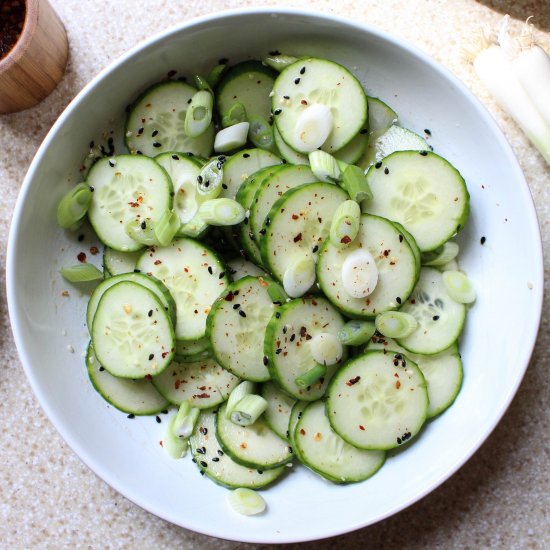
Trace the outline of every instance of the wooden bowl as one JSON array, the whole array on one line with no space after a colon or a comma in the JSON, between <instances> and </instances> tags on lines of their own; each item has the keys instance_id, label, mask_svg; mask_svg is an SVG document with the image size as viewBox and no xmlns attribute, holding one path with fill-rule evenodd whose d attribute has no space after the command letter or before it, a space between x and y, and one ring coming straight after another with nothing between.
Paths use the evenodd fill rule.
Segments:
<instances>
[{"instance_id":1,"label":"wooden bowl","mask_svg":"<svg viewBox=\"0 0 550 550\"><path fill-rule=\"evenodd\" d=\"M68 57L68 41L64 26L47 0L26 0L26 10L24 24L19 39L6 56L0 59L0 114L20 111L36 105L51 93L63 76Z\"/></svg>"}]
</instances>

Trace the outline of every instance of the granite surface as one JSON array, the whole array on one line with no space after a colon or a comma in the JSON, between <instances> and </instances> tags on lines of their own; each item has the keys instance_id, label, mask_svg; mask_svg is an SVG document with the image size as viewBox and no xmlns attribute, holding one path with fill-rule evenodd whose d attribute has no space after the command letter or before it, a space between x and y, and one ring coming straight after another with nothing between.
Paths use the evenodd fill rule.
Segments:
<instances>
[{"instance_id":1,"label":"granite surface","mask_svg":"<svg viewBox=\"0 0 550 550\"><path fill-rule=\"evenodd\" d=\"M545 254L546 300L549 296L548 275L550 267L550 169L506 114L499 109L476 80L471 68L462 58L461 49L481 24L496 25L506 11L521 20L533 14L537 38L550 52L550 2L546 0L499 1L449 0L300 0L292 2L209 0L116 0L50 0L67 27L70 44L70 60L65 77L54 93L36 108L19 114L0 116L0 235L0 260L5 264L7 233L19 189L33 155L54 121L73 97L100 69L139 41L175 23L222 9L255 5L300 7L337 14L375 25L413 43L454 72L488 107L510 142L525 173L538 212ZM65 444L43 413L26 380L12 338L6 305L4 268L2 269L0 323L1 362L0 394L0 549L46 548L198 548L221 549L254 547L209 538L166 523L132 504L94 475ZM314 548L411 549L460 548L550 549L550 416L548 404L550 385L550 314L545 309L536 349L521 387L504 418L478 452L451 479L415 505L378 524L341 537L299 546Z\"/></svg>"}]
</instances>

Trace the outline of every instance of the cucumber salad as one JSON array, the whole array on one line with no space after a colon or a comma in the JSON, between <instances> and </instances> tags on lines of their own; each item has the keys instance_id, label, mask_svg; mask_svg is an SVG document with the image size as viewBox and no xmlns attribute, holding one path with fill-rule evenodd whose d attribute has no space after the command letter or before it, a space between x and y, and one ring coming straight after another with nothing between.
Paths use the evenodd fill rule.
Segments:
<instances>
[{"instance_id":1,"label":"cucumber salad","mask_svg":"<svg viewBox=\"0 0 550 550\"><path fill-rule=\"evenodd\" d=\"M475 290L458 265L459 246L454 239L469 219L469 193L460 172L432 149L424 137L398 124L398 114L381 100L368 94L350 70L330 60L270 53L266 58L231 65L224 59L207 74L165 79L144 92L127 110L124 154L102 149L82 181L60 200L57 215L60 227L76 232L86 218L103 245L103 271L85 262L60 270L69 283L95 282L85 315L90 337L86 360L89 378L101 397L130 417L173 411L164 427L162 446L176 460L189 454L202 475L232 489L231 505L243 513L255 513L265 508L250 491L268 485L300 463L331 483L361 482L377 472L391 450L411 443L427 423L451 406L461 387L463 372L458 343L469 305L475 301Z\"/></svg>"}]
</instances>

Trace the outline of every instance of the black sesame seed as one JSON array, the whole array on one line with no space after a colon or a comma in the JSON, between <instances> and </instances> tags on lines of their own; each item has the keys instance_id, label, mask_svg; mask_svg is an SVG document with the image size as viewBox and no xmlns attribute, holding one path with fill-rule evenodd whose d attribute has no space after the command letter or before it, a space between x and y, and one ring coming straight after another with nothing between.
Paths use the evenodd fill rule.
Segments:
<instances>
[{"instance_id":1,"label":"black sesame seed","mask_svg":"<svg viewBox=\"0 0 550 550\"><path fill-rule=\"evenodd\" d=\"M144 131L144 128L142 127L140 127L137 132L138 135L142 135Z\"/></svg>"},{"instance_id":2,"label":"black sesame seed","mask_svg":"<svg viewBox=\"0 0 550 550\"><path fill-rule=\"evenodd\" d=\"M100 373L101 372L105 370L103 366L100 366L99 369Z\"/></svg>"},{"instance_id":3,"label":"black sesame seed","mask_svg":"<svg viewBox=\"0 0 550 550\"><path fill-rule=\"evenodd\" d=\"M240 311L239 309L239 315L244 318L246 317L246 315L245 311L241 309Z\"/></svg>"},{"instance_id":4,"label":"black sesame seed","mask_svg":"<svg viewBox=\"0 0 550 550\"><path fill-rule=\"evenodd\" d=\"M298 85L300 81L300 78L296 78L294 81L295 84Z\"/></svg>"},{"instance_id":5,"label":"black sesame seed","mask_svg":"<svg viewBox=\"0 0 550 550\"><path fill-rule=\"evenodd\" d=\"M280 114L281 114L282 110L283 109L278 108L280 109L277 109L272 113L276 116Z\"/></svg>"},{"instance_id":6,"label":"black sesame seed","mask_svg":"<svg viewBox=\"0 0 550 550\"><path fill-rule=\"evenodd\" d=\"M281 55L281 52L277 50L274 50L269 52L269 55L276 56Z\"/></svg>"},{"instance_id":7,"label":"black sesame seed","mask_svg":"<svg viewBox=\"0 0 550 550\"><path fill-rule=\"evenodd\" d=\"M180 160L179 156L175 154L173 154L172 157L172 159L176 160Z\"/></svg>"},{"instance_id":8,"label":"black sesame seed","mask_svg":"<svg viewBox=\"0 0 550 550\"><path fill-rule=\"evenodd\" d=\"M221 450L217 450L217 454L220 456L223 456L224 454L225 453Z\"/></svg>"},{"instance_id":9,"label":"black sesame seed","mask_svg":"<svg viewBox=\"0 0 550 550\"><path fill-rule=\"evenodd\" d=\"M153 313L153 310L149 310L148 315L150 317L152 317Z\"/></svg>"},{"instance_id":10,"label":"black sesame seed","mask_svg":"<svg viewBox=\"0 0 550 550\"><path fill-rule=\"evenodd\" d=\"M400 297L396 297L396 301L399 305L400 303L401 305L402 301Z\"/></svg>"},{"instance_id":11,"label":"black sesame seed","mask_svg":"<svg viewBox=\"0 0 550 550\"><path fill-rule=\"evenodd\" d=\"M95 191L95 188L93 186L89 186L90 191L93 192Z\"/></svg>"},{"instance_id":12,"label":"black sesame seed","mask_svg":"<svg viewBox=\"0 0 550 550\"><path fill-rule=\"evenodd\" d=\"M399 236L399 242L403 242L404 237L403 236L401 233Z\"/></svg>"},{"instance_id":13,"label":"black sesame seed","mask_svg":"<svg viewBox=\"0 0 550 550\"><path fill-rule=\"evenodd\" d=\"M89 146L90 149L94 148L95 144L95 142L94 141L90 141Z\"/></svg>"},{"instance_id":14,"label":"black sesame seed","mask_svg":"<svg viewBox=\"0 0 550 550\"><path fill-rule=\"evenodd\" d=\"M218 64L223 65L227 64L228 63L228 59L226 58L222 58L218 60Z\"/></svg>"},{"instance_id":15,"label":"black sesame seed","mask_svg":"<svg viewBox=\"0 0 550 550\"><path fill-rule=\"evenodd\" d=\"M150 353L148 358L150 359L148 360L153 360L154 356L154 354Z\"/></svg>"},{"instance_id":16,"label":"black sesame seed","mask_svg":"<svg viewBox=\"0 0 550 550\"><path fill-rule=\"evenodd\" d=\"M197 448L196 451L198 454L205 454L205 450L202 449L204 448Z\"/></svg>"},{"instance_id":17,"label":"black sesame seed","mask_svg":"<svg viewBox=\"0 0 550 550\"><path fill-rule=\"evenodd\" d=\"M162 146L162 144L158 142L154 142L153 145L156 148L158 148Z\"/></svg>"},{"instance_id":18,"label":"black sesame seed","mask_svg":"<svg viewBox=\"0 0 550 550\"><path fill-rule=\"evenodd\" d=\"M292 454L293 454L293 450L291 446L289 446L288 449L289 453Z\"/></svg>"},{"instance_id":19,"label":"black sesame seed","mask_svg":"<svg viewBox=\"0 0 550 550\"><path fill-rule=\"evenodd\" d=\"M240 304L237 303L233 305L233 309L236 310L240 308Z\"/></svg>"},{"instance_id":20,"label":"black sesame seed","mask_svg":"<svg viewBox=\"0 0 550 550\"><path fill-rule=\"evenodd\" d=\"M280 348L276 349L275 353L278 354L279 354L283 351L281 350L283 349Z\"/></svg>"},{"instance_id":21,"label":"black sesame seed","mask_svg":"<svg viewBox=\"0 0 550 550\"><path fill-rule=\"evenodd\" d=\"M136 418L135 417L135 414L133 413L131 413L127 415L127 418L132 419Z\"/></svg>"},{"instance_id":22,"label":"black sesame seed","mask_svg":"<svg viewBox=\"0 0 550 550\"><path fill-rule=\"evenodd\" d=\"M305 74L306 68L305 66L300 69L300 73L301 75Z\"/></svg>"},{"instance_id":23,"label":"black sesame seed","mask_svg":"<svg viewBox=\"0 0 550 550\"><path fill-rule=\"evenodd\" d=\"M266 234L266 230L267 229L263 228L259 231L260 235L264 235Z\"/></svg>"},{"instance_id":24,"label":"black sesame seed","mask_svg":"<svg viewBox=\"0 0 550 550\"><path fill-rule=\"evenodd\" d=\"M207 463L204 461L200 461L200 465L204 468L208 467L207 466Z\"/></svg>"},{"instance_id":25,"label":"black sesame seed","mask_svg":"<svg viewBox=\"0 0 550 550\"><path fill-rule=\"evenodd\" d=\"M156 137L158 134L159 133L158 130L154 130L152 133L152 137Z\"/></svg>"},{"instance_id":26,"label":"black sesame seed","mask_svg":"<svg viewBox=\"0 0 550 550\"><path fill-rule=\"evenodd\" d=\"M244 153L243 156L243 158L249 158L250 156L250 154L246 153Z\"/></svg>"},{"instance_id":27,"label":"black sesame seed","mask_svg":"<svg viewBox=\"0 0 550 550\"><path fill-rule=\"evenodd\" d=\"M283 96L284 99L289 100L290 98L290 96L286 95Z\"/></svg>"},{"instance_id":28,"label":"black sesame seed","mask_svg":"<svg viewBox=\"0 0 550 550\"><path fill-rule=\"evenodd\" d=\"M382 162L380 161L379 161L375 164L375 168L378 169L382 166Z\"/></svg>"},{"instance_id":29,"label":"black sesame seed","mask_svg":"<svg viewBox=\"0 0 550 550\"><path fill-rule=\"evenodd\" d=\"M192 98L190 98L189 100L188 98L187 104L191 104L192 100Z\"/></svg>"},{"instance_id":30,"label":"black sesame seed","mask_svg":"<svg viewBox=\"0 0 550 550\"><path fill-rule=\"evenodd\" d=\"M197 181L200 185L203 181L203 178L200 174L197 178Z\"/></svg>"},{"instance_id":31,"label":"black sesame seed","mask_svg":"<svg viewBox=\"0 0 550 550\"><path fill-rule=\"evenodd\" d=\"M425 150L421 151L418 153L422 156L427 156L428 154L429 153Z\"/></svg>"},{"instance_id":32,"label":"black sesame seed","mask_svg":"<svg viewBox=\"0 0 550 550\"><path fill-rule=\"evenodd\" d=\"M219 460L219 457L213 457L211 460L214 462L219 462L220 458Z\"/></svg>"},{"instance_id":33,"label":"black sesame seed","mask_svg":"<svg viewBox=\"0 0 550 550\"><path fill-rule=\"evenodd\" d=\"M263 470L257 470L257 473L261 475L263 474Z\"/></svg>"},{"instance_id":34,"label":"black sesame seed","mask_svg":"<svg viewBox=\"0 0 550 550\"><path fill-rule=\"evenodd\" d=\"M289 339L291 343L292 342L295 340L296 335L293 333L290 337Z\"/></svg>"},{"instance_id":35,"label":"black sesame seed","mask_svg":"<svg viewBox=\"0 0 550 550\"><path fill-rule=\"evenodd\" d=\"M81 242L84 240L85 236L82 234L78 236L78 241Z\"/></svg>"},{"instance_id":36,"label":"black sesame seed","mask_svg":"<svg viewBox=\"0 0 550 550\"><path fill-rule=\"evenodd\" d=\"M440 316L438 315L434 315L432 319L435 321L439 320Z\"/></svg>"},{"instance_id":37,"label":"black sesame seed","mask_svg":"<svg viewBox=\"0 0 550 550\"><path fill-rule=\"evenodd\" d=\"M223 183L222 184L222 188L224 189L228 189L228 188L227 184Z\"/></svg>"},{"instance_id":38,"label":"black sesame seed","mask_svg":"<svg viewBox=\"0 0 550 550\"><path fill-rule=\"evenodd\" d=\"M486 241L486 237L484 236L482 236L480 240L480 244L483 245Z\"/></svg>"},{"instance_id":39,"label":"black sesame seed","mask_svg":"<svg viewBox=\"0 0 550 550\"><path fill-rule=\"evenodd\" d=\"M223 279L225 275L225 272L223 271L219 273L219 277L217 278L222 279Z\"/></svg>"},{"instance_id":40,"label":"black sesame seed","mask_svg":"<svg viewBox=\"0 0 550 550\"><path fill-rule=\"evenodd\" d=\"M432 134L430 130L428 129L424 129L424 133L429 136L433 135Z\"/></svg>"},{"instance_id":41,"label":"black sesame seed","mask_svg":"<svg viewBox=\"0 0 550 550\"><path fill-rule=\"evenodd\" d=\"M194 463L198 462L195 460L197 459L193 457L192 460L193 464Z\"/></svg>"},{"instance_id":42,"label":"black sesame seed","mask_svg":"<svg viewBox=\"0 0 550 550\"><path fill-rule=\"evenodd\" d=\"M388 167L385 167L384 172L386 175L389 174L389 170Z\"/></svg>"},{"instance_id":43,"label":"black sesame seed","mask_svg":"<svg viewBox=\"0 0 550 550\"><path fill-rule=\"evenodd\" d=\"M157 415L155 418L157 423L161 423L162 422L161 418Z\"/></svg>"},{"instance_id":44,"label":"black sesame seed","mask_svg":"<svg viewBox=\"0 0 550 550\"><path fill-rule=\"evenodd\" d=\"M397 443L399 444L403 443L402 442L401 438L397 437Z\"/></svg>"},{"instance_id":45,"label":"black sesame seed","mask_svg":"<svg viewBox=\"0 0 550 550\"><path fill-rule=\"evenodd\" d=\"M281 317L281 313L280 312L276 312L275 314L275 318L279 319Z\"/></svg>"},{"instance_id":46,"label":"black sesame seed","mask_svg":"<svg viewBox=\"0 0 550 550\"><path fill-rule=\"evenodd\" d=\"M268 364L268 357L266 356L263 357L263 362L264 366L267 366Z\"/></svg>"},{"instance_id":47,"label":"black sesame seed","mask_svg":"<svg viewBox=\"0 0 550 550\"><path fill-rule=\"evenodd\" d=\"M165 415L168 414L168 410L165 409L161 411L163 415L164 413Z\"/></svg>"},{"instance_id":48,"label":"black sesame seed","mask_svg":"<svg viewBox=\"0 0 550 550\"><path fill-rule=\"evenodd\" d=\"M186 154L188 157L192 157L195 155L191 152L187 152Z\"/></svg>"},{"instance_id":49,"label":"black sesame seed","mask_svg":"<svg viewBox=\"0 0 550 550\"><path fill-rule=\"evenodd\" d=\"M213 270L211 266L208 266L208 271L211 276L213 274Z\"/></svg>"},{"instance_id":50,"label":"black sesame seed","mask_svg":"<svg viewBox=\"0 0 550 550\"><path fill-rule=\"evenodd\" d=\"M364 128L362 129L361 129L359 133L362 135L366 134L367 132L368 134L368 129Z\"/></svg>"},{"instance_id":51,"label":"black sesame seed","mask_svg":"<svg viewBox=\"0 0 550 550\"><path fill-rule=\"evenodd\" d=\"M116 164L116 162L112 160L109 160L108 162L110 166L110 167L114 167Z\"/></svg>"},{"instance_id":52,"label":"black sesame seed","mask_svg":"<svg viewBox=\"0 0 550 550\"><path fill-rule=\"evenodd\" d=\"M316 245L312 248L312 253L316 253L318 251L319 247L320 246Z\"/></svg>"},{"instance_id":53,"label":"black sesame seed","mask_svg":"<svg viewBox=\"0 0 550 550\"><path fill-rule=\"evenodd\" d=\"M142 222L141 222L140 226L142 230L145 230L147 226L145 221L144 221Z\"/></svg>"}]
</instances>

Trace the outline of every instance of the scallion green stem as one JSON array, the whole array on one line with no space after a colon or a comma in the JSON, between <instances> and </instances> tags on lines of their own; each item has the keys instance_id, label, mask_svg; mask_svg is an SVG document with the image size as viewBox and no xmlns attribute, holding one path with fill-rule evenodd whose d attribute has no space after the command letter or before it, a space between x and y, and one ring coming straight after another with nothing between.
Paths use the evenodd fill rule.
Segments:
<instances>
[{"instance_id":1,"label":"scallion green stem","mask_svg":"<svg viewBox=\"0 0 550 550\"><path fill-rule=\"evenodd\" d=\"M77 185L62 197L57 209L57 219L58 225L62 228L67 229L75 227L83 219L87 212L92 200L93 194L90 188L86 183L82 182Z\"/></svg>"},{"instance_id":2,"label":"scallion green stem","mask_svg":"<svg viewBox=\"0 0 550 550\"><path fill-rule=\"evenodd\" d=\"M79 264L72 266L61 268L60 273L66 281L73 283L95 281L104 278L104 274L96 266L86 263L84 264Z\"/></svg>"},{"instance_id":3,"label":"scallion green stem","mask_svg":"<svg viewBox=\"0 0 550 550\"><path fill-rule=\"evenodd\" d=\"M342 180L339 185L347 192L351 199L359 203L364 200L368 200L372 199L372 193L366 179L364 172L360 167L353 165L348 165L342 173Z\"/></svg>"},{"instance_id":4,"label":"scallion green stem","mask_svg":"<svg viewBox=\"0 0 550 550\"><path fill-rule=\"evenodd\" d=\"M354 346L364 345L370 341L376 330L376 327L374 323L369 321L351 320L346 323L339 332L338 337L341 343L345 345Z\"/></svg>"},{"instance_id":5,"label":"scallion green stem","mask_svg":"<svg viewBox=\"0 0 550 550\"><path fill-rule=\"evenodd\" d=\"M418 326L418 321L411 315L404 312L388 311L380 314L376 317L375 322L376 329L383 335L392 338L404 338L412 334Z\"/></svg>"},{"instance_id":6,"label":"scallion green stem","mask_svg":"<svg viewBox=\"0 0 550 550\"><path fill-rule=\"evenodd\" d=\"M238 403L231 413L230 419L232 422L241 426L248 426L254 424L267 408L268 404L266 400L262 396L254 394L246 394Z\"/></svg>"},{"instance_id":7,"label":"scallion green stem","mask_svg":"<svg viewBox=\"0 0 550 550\"><path fill-rule=\"evenodd\" d=\"M193 96L190 104L186 112L184 127L185 132L188 137L194 138L203 134L211 124L213 112L213 96L211 92L206 90L200 90Z\"/></svg>"},{"instance_id":8,"label":"scallion green stem","mask_svg":"<svg viewBox=\"0 0 550 550\"><path fill-rule=\"evenodd\" d=\"M311 386L318 382L320 379L326 375L327 368L326 365L318 364L312 368L305 373L297 377L295 380L296 385L301 388L306 388Z\"/></svg>"},{"instance_id":9,"label":"scallion green stem","mask_svg":"<svg viewBox=\"0 0 550 550\"><path fill-rule=\"evenodd\" d=\"M128 222L125 228L127 234L134 240L146 246L154 246L160 244L154 230L154 225L152 220L144 221L133 220L133 221Z\"/></svg>"},{"instance_id":10,"label":"scallion green stem","mask_svg":"<svg viewBox=\"0 0 550 550\"><path fill-rule=\"evenodd\" d=\"M271 55L263 58L262 61L263 64L268 66L279 72L280 72L287 67L292 64L299 60L300 58L289 55L285 55L282 54L278 55Z\"/></svg>"},{"instance_id":11,"label":"scallion green stem","mask_svg":"<svg viewBox=\"0 0 550 550\"><path fill-rule=\"evenodd\" d=\"M266 119L258 115L249 117L249 125L248 137L255 146L262 149L273 151L275 147L273 129Z\"/></svg>"},{"instance_id":12,"label":"scallion green stem","mask_svg":"<svg viewBox=\"0 0 550 550\"><path fill-rule=\"evenodd\" d=\"M158 242L161 246L168 246L180 228L181 224L179 217L173 210L170 210L165 212L158 221L153 224L153 230Z\"/></svg>"},{"instance_id":13,"label":"scallion green stem","mask_svg":"<svg viewBox=\"0 0 550 550\"><path fill-rule=\"evenodd\" d=\"M172 433L179 438L189 438L192 434L198 418L200 414L200 409L192 406L188 400L184 400L181 404L177 414L174 419L172 427Z\"/></svg>"},{"instance_id":14,"label":"scallion green stem","mask_svg":"<svg viewBox=\"0 0 550 550\"><path fill-rule=\"evenodd\" d=\"M198 214L200 218L210 225L219 226L226 226L235 225L242 222L246 216L246 212L242 206L237 201L227 198L218 198L216 199L207 200L200 205Z\"/></svg>"},{"instance_id":15,"label":"scallion green stem","mask_svg":"<svg viewBox=\"0 0 550 550\"><path fill-rule=\"evenodd\" d=\"M176 459L182 458L186 454L189 444L188 439L177 436L174 431L174 425L178 415L173 415L167 425L164 437L162 442L164 450L166 451L171 458Z\"/></svg>"},{"instance_id":16,"label":"scallion green stem","mask_svg":"<svg viewBox=\"0 0 550 550\"><path fill-rule=\"evenodd\" d=\"M225 412L226 418L230 419L232 413L235 409L239 402L247 395L253 394L255 387L254 383L249 381L243 381L237 386L233 389L229 396L226 407Z\"/></svg>"},{"instance_id":17,"label":"scallion green stem","mask_svg":"<svg viewBox=\"0 0 550 550\"><path fill-rule=\"evenodd\" d=\"M223 114L222 119L222 127L225 128L243 122L247 122L247 117L246 110L245 106L241 103L234 103L228 111Z\"/></svg>"},{"instance_id":18,"label":"scallion green stem","mask_svg":"<svg viewBox=\"0 0 550 550\"><path fill-rule=\"evenodd\" d=\"M206 78L208 85L213 89L216 87L227 68L227 64L218 64L212 68Z\"/></svg>"},{"instance_id":19,"label":"scallion green stem","mask_svg":"<svg viewBox=\"0 0 550 550\"><path fill-rule=\"evenodd\" d=\"M343 248L353 242L357 235L359 230L361 217L361 210L359 204L353 200L347 200L340 204L336 210L333 217L330 229L330 243L339 248Z\"/></svg>"},{"instance_id":20,"label":"scallion green stem","mask_svg":"<svg viewBox=\"0 0 550 550\"><path fill-rule=\"evenodd\" d=\"M281 304L287 302L288 296L278 283L270 280L262 279L267 285L267 291L269 296L273 302L280 302Z\"/></svg>"},{"instance_id":21,"label":"scallion green stem","mask_svg":"<svg viewBox=\"0 0 550 550\"><path fill-rule=\"evenodd\" d=\"M320 181L328 183L338 183L341 179L341 172L338 164L335 158L331 155L321 150L317 150L310 152L308 156L311 169L315 175Z\"/></svg>"},{"instance_id":22,"label":"scallion green stem","mask_svg":"<svg viewBox=\"0 0 550 550\"><path fill-rule=\"evenodd\" d=\"M200 75L193 75L193 81L195 85L198 90L202 90L209 91L213 96L213 91L211 87L206 79Z\"/></svg>"}]
</instances>

